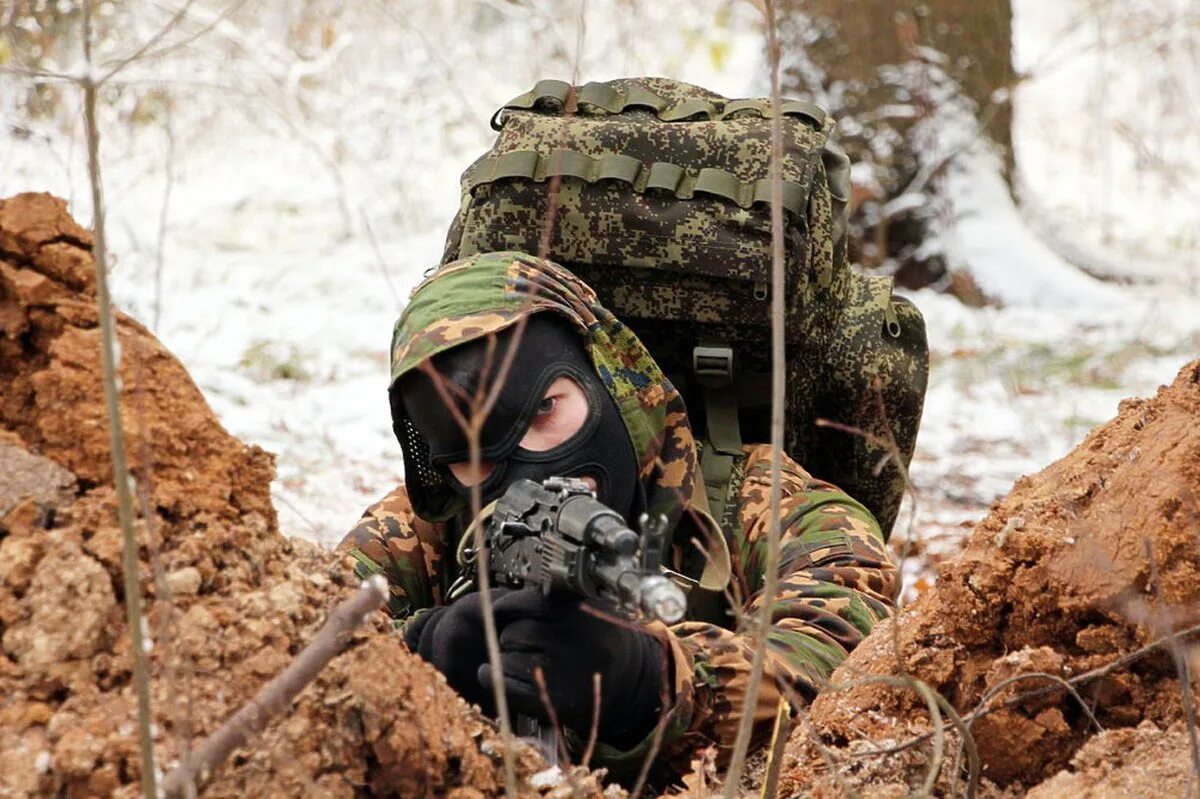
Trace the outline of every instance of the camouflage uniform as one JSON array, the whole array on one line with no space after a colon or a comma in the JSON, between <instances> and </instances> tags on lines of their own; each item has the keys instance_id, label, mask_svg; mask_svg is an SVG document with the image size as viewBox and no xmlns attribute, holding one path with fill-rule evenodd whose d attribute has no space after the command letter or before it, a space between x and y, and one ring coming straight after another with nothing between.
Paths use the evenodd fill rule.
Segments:
<instances>
[{"instance_id":1,"label":"camouflage uniform","mask_svg":"<svg viewBox=\"0 0 1200 799\"><path fill-rule=\"evenodd\" d=\"M534 312L556 313L575 324L599 376L616 402L634 445L649 511L666 514L673 524L673 568L696 577L693 540L710 553L727 549L734 563L726 589L741 613L753 613L760 604L769 524L770 446L746 446L735 470L731 490L734 501L722 527L711 518L699 469L697 449L680 396L630 330L597 302L592 290L563 268L522 253L479 254L445 266L418 287L396 326L392 349L392 382L438 352L503 329ZM756 739L768 734L780 697L788 690L809 699L846 655L891 609L898 578L875 520L863 506L832 485L815 479L784 455L782 473L782 546L779 590L776 594L763 681L754 713ZM753 655L748 637L731 629L734 617L687 620L671 627L649 625L671 654L671 701L660 757L672 769L683 770L698 747L713 744L727 754L736 733ZM354 558L360 576L383 572L391 585L390 613L400 623L423 608L441 604L458 568L447 521L464 510L449 493L425 502L421 519L402 486L370 508L342 544ZM650 741L626 753L600 746L597 761L618 769L641 761Z\"/></svg>"}]
</instances>

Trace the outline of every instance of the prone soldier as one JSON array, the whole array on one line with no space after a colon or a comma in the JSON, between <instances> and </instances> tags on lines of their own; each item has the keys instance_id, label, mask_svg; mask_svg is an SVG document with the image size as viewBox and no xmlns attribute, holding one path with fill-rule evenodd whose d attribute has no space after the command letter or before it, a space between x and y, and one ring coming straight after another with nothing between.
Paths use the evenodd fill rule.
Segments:
<instances>
[{"instance_id":1,"label":"prone soldier","mask_svg":"<svg viewBox=\"0 0 1200 799\"><path fill-rule=\"evenodd\" d=\"M497 586L491 592L508 704L517 712L546 720L547 712L534 672L544 673L546 693L570 741L581 746L596 719L599 741L593 760L619 777L636 770L658 739L657 764L666 773L683 773L698 749L714 744L721 758L732 750L753 659L751 639L737 627L761 605L770 512L771 450L766 444L747 444L734 461L721 521L711 516L698 451L683 399L632 331L603 306L590 288L565 268L516 251L478 254L443 266L417 287L394 329L390 394L394 429L403 449L407 482L370 508L343 542L361 576L384 573L391 587L389 610L413 650L437 667L466 699L494 712L479 593L452 589L464 570L454 555L470 522L470 493L476 489L488 505L521 480L576 478L630 525L644 515L665 520L664 573L687 593L686 619L671 625L656 620L635 625L592 611L577 595ZM878 524L864 506L829 483L814 478L784 454L780 473L782 548L762 683L754 712L754 742L766 739L780 701L809 701L851 649L892 611L898 578ZM462 418L494 387L496 401L479 428L480 468L472 469ZM594 706L593 675L600 675L599 706Z\"/></svg>"}]
</instances>

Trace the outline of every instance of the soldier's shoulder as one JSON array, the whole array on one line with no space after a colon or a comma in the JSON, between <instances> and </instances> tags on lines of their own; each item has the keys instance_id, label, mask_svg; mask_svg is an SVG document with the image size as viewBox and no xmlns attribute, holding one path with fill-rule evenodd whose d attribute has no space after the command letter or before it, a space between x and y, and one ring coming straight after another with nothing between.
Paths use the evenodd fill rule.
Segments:
<instances>
[{"instance_id":1,"label":"soldier's shoulder","mask_svg":"<svg viewBox=\"0 0 1200 799\"><path fill-rule=\"evenodd\" d=\"M366 509L358 521L339 544L339 549L362 548L371 542L382 538L399 537L412 534L415 517L411 501L402 482L380 499Z\"/></svg>"}]
</instances>

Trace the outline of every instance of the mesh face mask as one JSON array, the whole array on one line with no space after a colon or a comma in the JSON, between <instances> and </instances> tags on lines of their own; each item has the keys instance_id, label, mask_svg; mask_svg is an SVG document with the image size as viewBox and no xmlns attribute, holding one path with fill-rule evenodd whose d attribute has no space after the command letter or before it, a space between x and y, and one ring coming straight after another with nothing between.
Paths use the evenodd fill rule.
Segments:
<instances>
[{"instance_id":1,"label":"mesh face mask","mask_svg":"<svg viewBox=\"0 0 1200 799\"><path fill-rule=\"evenodd\" d=\"M527 322L505 380L480 434L481 459L492 468L480 485L483 504L499 497L513 481L524 478L540 481L552 476L592 477L596 482L598 498L630 520L640 509L636 456L619 410L592 367L578 334L564 323L548 314L537 314ZM472 341L436 356L431 364L442 381L443 391L439 391L434 378L420 371L407 374L392 387L391 398L394 428L404 453L410 497L418 514L431 520L446 518L464 506L471 489L456 480L448 466L469 461L468 439L445 400L446 396L476 397L481 376L495 373L515 335L511 328L498 335L490 352L487 339ZM522 445L550 386L564 376L576 384L586 399L587 411L577 430L545 449L530 449ZM470 416L469 402L460 398L458 406L463 417ZM486 385L480 394L485 396L491 387Z\"/></svg>"}]
</instances>

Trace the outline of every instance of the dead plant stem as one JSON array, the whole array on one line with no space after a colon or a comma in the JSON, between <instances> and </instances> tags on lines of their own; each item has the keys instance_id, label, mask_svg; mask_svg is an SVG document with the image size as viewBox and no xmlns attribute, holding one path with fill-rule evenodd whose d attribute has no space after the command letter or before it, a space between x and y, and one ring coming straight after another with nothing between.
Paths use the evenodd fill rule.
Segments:
<instances>
[{"instance_id":1,"label":"dead plant stem","mask_svg":"<svg viewBox=\"0 0 1200 799\"><path fill-rule=\"evenodd\" d=\"M1165 637L1167 646L1170 652L1180 686L1181 704L1185 719L1193 770L1193 778L1200 778L1200 739L1198 735L1197 718L1191 682L1189 659L1183 649L1173 629ZM1154 544L1148 537L1145 541L1145 549L1150 571L1150 580L1154 595L1161 601L1161 581L1155 557Z\"/></svg>"},{"instance_id":2,"label":"dead plant stem","mask_svg":"<svg viewBox=\"0 0 1200 799\"><path fill-rule=\"evenodd\" d=\"M584 768L588 768L598 739L598 733L601 697L601 675L596 671L593 675L593 712L586 746L582 757L581 764Z\"/></svg>"},{"instance_id":3,"label":"dead plant stem","mask_svg":"<svg viewBox=\"0 0 1200 799\"><path fill-rule=\"evenodd\" d=\"M773 0L765 0L763 6L768 42L772 113L770 138L771 150L769 165L772 248L771 323L771 481L769 497L769 523L764 580L760 595L757 622L748 632L754 657L730 764L723 791L726 799L734 799L737 793L750 741L763 671L772 607L777 588L780 553L781 520L780 516L785 377L784 298L785 293L782 164L783 153L780 78L780 47Z\"/></svg>"},{"instance_id":4,"label":"dead plant stem","mask_svg":"<svg viewBox=\"0 0 1200 799\"><path fill-rule=\"evenodd\" d=\"M420 367L433 383L443 404L467 437L469 469L477 476L482 470L481 435L483 426L503 387L523 334L528 316L522 316L512 328L513 332L493 381L491 377L497 341L494 333L488 336L484 361L475 390L472 395L464 395L462 388L445 379L428 360ZM507 797L516 799L518 792L513 734L504 683L503 668L491 594L490 553L483 523L474 526L474 547L476 554L476 571L484 628L485 643L491 675L491 684L501 733ZM470 490L471 519L478 519L482 511L480 481L476 480ZM469 418L463 411L459 403L460 398L468 403Z\"/></svg>"},{"instance_id":5,"label":"dead plant stem","mask_svg":"<svg viewBox=\"0 0 1200 799\"><path fill-rule=\"evenodd\" d=\"M570 758L561 726L554 706L549 694L544 672L541 666L534 666L533 676L539 693L539 699L546 712L554 733L555 744L560 760L567 768L562 769L565 773L570 767Z\"/></svg>"},{"instance_id":6,"label":"dead plant stem","mask_svg":"<svg viewBox=\"0 0 1200 799\"><path fill-rule=\"evenodd\" d=\"M151 728L149 676L143 632L144 621L141 596L137 538L133 518L133 502L122 427L116 348L116 333L107 281L107 253L101 171L99 156L100 135L96 115L98 85L92 74L91 21L91 0L85 0L82 7L84 52L87 72L82 84L84 96L84 117L88 151L88 169L93 211L94 254L101 347L102 376L109 427L113 473L123 545L124 596L132 650L133 676L138 705L137 718L142 793L145 799L157 799L157 785Z\"/></svg>"},{"instance_id":7,"label":"dead plant stem","mask_svg":"<svg viewBox=\"0 0 1200 799\"><path fill-rule=\"evenodd\" d=\"M761 799L773 799L777 795L785 749L792 726L790 720L789 703L785 697L781 697L776 714L775 722L768 751L767 769L760 794Z\"/></svg>"},{"instance_id":8,"label":"dead plant stem","mask_svg":"<svg viewBox=\"0 0 1200 799\"><path fill-rule=\"evenodd\" d=\"M164 166L165 178L165 185L160 210L156 247L156 261L154 283L153 330L159 334L162 308L163 280L170 203L175 181L175 167L176 141L173 124L171 107L168 101L164 128L167 142L167 152Z\"/></svg>"}]
</instances>

